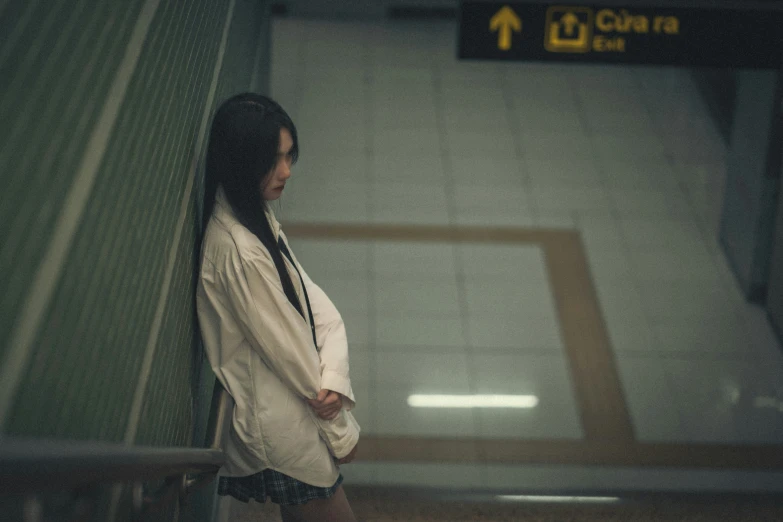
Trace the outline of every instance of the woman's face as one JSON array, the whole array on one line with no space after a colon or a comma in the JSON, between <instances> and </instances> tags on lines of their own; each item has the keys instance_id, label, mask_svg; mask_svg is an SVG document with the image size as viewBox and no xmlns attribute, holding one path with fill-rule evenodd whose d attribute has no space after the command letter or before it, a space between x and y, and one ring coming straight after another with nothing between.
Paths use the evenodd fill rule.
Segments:
<instances>
[{"instance_id":1,"label":"woman's face","mask_svg":"<svg viewBox=\"0 0 783 522\"><path fill-rule=\"evenodd\" d=\"M281 128L280 133L279 147L276 161L274 166L270 172L263 178L261 190L263 200L268 201L277 200L281 196L285 186L286 181L290 178L291 174L293 140L289 131L285 128Z\"/></svg>"}]
</instances>

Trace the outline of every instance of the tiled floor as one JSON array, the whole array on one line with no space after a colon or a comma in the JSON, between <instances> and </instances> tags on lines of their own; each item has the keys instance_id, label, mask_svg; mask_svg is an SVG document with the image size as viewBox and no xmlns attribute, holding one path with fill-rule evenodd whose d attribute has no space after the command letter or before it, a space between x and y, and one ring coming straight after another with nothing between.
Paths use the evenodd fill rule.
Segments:
<instances>
[{"instance_id":1,"label":"tiled floor","mask_svg":"<svg viewBox=\"0 0 783 522\"><path fill-rule=\"evenodd\" d=\"M760 308L745 304L716 240L726 151L685 69L458 62L455 57L455 24L445 22L380 24L282 19L274 22L272 94L290 113L299 129L301 157L277 214L284 226L297 224L418 225L578 229L638 442L783 444L783 356ZM366 436L459 437L482 439L582 439L584 434L543 252L537 245L502 245L374 239L338 240L290 237L293 248L306 270L327 292L344 315L351 344L352 379L358 399L356 414ZM362 461L343 468L349 483L417 484L444 487L606 489L783 489L783 473L500 464ZM413 394L534 394L540 401L534 409L413 408L406 401Z\"/></svg>"}]
</instances>

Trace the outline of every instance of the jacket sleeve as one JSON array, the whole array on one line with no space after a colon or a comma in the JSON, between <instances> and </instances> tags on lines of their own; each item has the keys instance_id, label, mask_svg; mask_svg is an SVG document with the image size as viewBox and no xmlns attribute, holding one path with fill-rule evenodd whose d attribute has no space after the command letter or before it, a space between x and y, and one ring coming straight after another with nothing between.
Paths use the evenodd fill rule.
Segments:
<instances>
[{"instance_id":1,"label":"jacket sleeve","mask_svg":"<svg viewBox=\"0 0 783 522\"><path fill-rule=\"evenodd\" d=\"M352 390L349 372L349 361L347 337L344 322L339 312L324 291L310 279L308 275L302 270L302 274L307 290L312 308L316 332L316 340L319 348L321 381L321 388L327 389L338 392L348 399L344 405L347 410L351 410L355 405L355 398Z\"/></svg>"},{"instance_id":2,"label":"jacket sleeve","mask_svg":"<svg viewBox=\"0 0 783 522\"><path fill-rule=\"evenodd\" d=\"M312 344L312 336L309 327L297 310L291 305L284 293L272 260L266 252L243 256L225 274L226 293L235 318L246 339L267 365L293 392L305 399L314 399L321 387L320 363L319 356ZM347 455L358 441L358 426L349 412L344 412L333 420L323 420L308 406L310 414L333 455L338 458Z\"/></svg>"}]
</instances>

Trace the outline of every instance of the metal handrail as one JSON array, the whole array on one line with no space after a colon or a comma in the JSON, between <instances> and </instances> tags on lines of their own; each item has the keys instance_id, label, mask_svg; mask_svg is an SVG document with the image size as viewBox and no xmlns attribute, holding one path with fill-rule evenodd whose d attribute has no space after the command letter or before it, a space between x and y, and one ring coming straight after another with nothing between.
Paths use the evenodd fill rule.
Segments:
<instances>
[{"instance_id":1,"label":"metal handrail","mask_svg":"<svg viewBox=\"0 0 783 522\"><path fill-rule=\"evenodd\" d=\"M212 400L210 408L210 415L207 425L207 435L206 446L209 448L218 449L222 448L225 435L230 427L231 414L233 410L234 402L231 396L222 385L220 381L216 379L214 384Z\"/></svg>"},{"instance_id":2,"label":"metal handrail","mask_svg":"<svg viewBox=\"0 0 783 522\"><path fill-rule=\"evenodd\" d=\"M61 491L78 491L111 483L132 482L135 515L142 515L169 501L176 494L182 502L192 489L213 479L226 460L221 448L224 436L228 429L234 401L220 383L216 379L207 426L206 448L130 446L121 444L92 441L72 441L41 439L19 439L11 437L0 437L0 496L34 496ZM164 485L152 494L144 494L143 481L165 478Z\"/></svg>"},{"instance_id":3,"label":"metal handrail","mask_svg":"<svg viewBox=\"0 0 783 522\"><path fill-rule=\"evenodd\" d=\"M167 448L130 446L93 442L3 439L0 443L0 489L3 493L20 494L76 489L98 483L156 479L174 475L216 473L222 465L225 459L223 452L217 449Z\"/></svg>"}]
</instances>

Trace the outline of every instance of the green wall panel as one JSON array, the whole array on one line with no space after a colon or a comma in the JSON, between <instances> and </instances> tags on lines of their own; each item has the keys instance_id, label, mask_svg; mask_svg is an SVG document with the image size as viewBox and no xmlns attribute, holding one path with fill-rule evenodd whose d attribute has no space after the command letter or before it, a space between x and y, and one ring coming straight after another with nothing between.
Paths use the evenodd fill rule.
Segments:
<instances>
[{"instance_id":1,"label":"green wall panel","mask_svg":"<svg viewBox=\"0 0 783 522\"><path fill-rule=\"evenodd\" d=\"M71 185L89 135L127 45L133 25L139 13L140 2L107 3L103 2L40 2L9 0L0 17L0 91L0 171L4 184L0 197L0 292L0 357L4 356L21 305L49 240L60 210L64 194Z\"/></svg>"},{"instance_id":2,"label":"green wall panel","mask_svg":"<svg viewBox=\"0 0 783 522\"><path fill-rule=\"evenodd\" d=\"M265 14L265 3L252 0L238 0L235 7L236 15L232 21L231 29L227 42L222 71L218 84L215 98L216 104L234 94L249 90L254 69L254 61L258 51L259 29L262 25Z\"/></svg>"},{"instance_id":3,"label":"green wall panel","mask_svg":"<svg viewBox=\"0 0 783 522\"><path fill-rule=\"evenodd\" d=\"M255 74L264 93L268 79L268 2L252 0L160 0L151 22L92 185L83 187L88 198L54 285L3 426L4 435L111 441L154 446L203 446L214 377L201 350L194 308L201 179L198 137L204 114L228 96L249 90ZM145 1L52 0L0 1L0 145L0 171L5 187L0 193L0 361L4 361L23 306L52 239L68 193L76 186L76 175L145 5ZM181 520L209 520L214 490L207 486L182 509ZM105 520L112 493L103 491L96 520ZM129 519L127 489L121 493L117 520ZM223 55L219 51L230 6L234 5ZM222 64L212 99L209 95L218 61ZM134 397L142 397L137 418L131 418ZM155 354L146 373L143 362L147 353ZM171 519L172 511L165 509L158 519Z\"/></svg>"},{"instance_id":4,"label":"green wall panel","mask_svg":"<svg viewBox=\"0 0 783 522\"><path fill-rule=\"evenodd\" d=\"M195 140L206 101L226 12L226 2L162 2L152 25L113 132L83 220L72 245L39 338L28 374L23 382L8 428L9 433L122 440L162 285L171 238L175 235L179 208L190 171Z\"/></svg>"},{"instance_id":5,"label":"green wall panel","mask_svg":"<svg viewBox=\"0 0 783 522\"><path fill-rule=\"evenodd\" d=\"M195 337L194 309L191 297L195 291L193 272L196 267L196 260L193 254L195 244L191 226L181 238L166 311L159 336L153 364L148 384L136 442L141 445L160 446L186 446L191 444L191 425L193 417L193 384L200 359ZM186 222L194 222L196 218L195 200L191 198Z\"/></svg>"}]
</instances>

